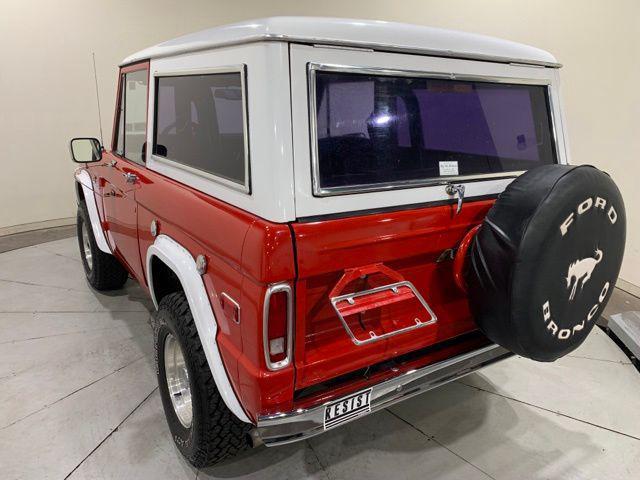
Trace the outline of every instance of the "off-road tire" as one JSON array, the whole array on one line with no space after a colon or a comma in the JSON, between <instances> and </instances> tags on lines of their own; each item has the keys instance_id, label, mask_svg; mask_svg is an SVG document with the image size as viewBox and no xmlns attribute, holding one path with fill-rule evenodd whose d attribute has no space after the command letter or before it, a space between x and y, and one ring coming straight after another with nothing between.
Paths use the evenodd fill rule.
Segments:
<instances>
[{"instance_id":1,"label":"off-road tire","mask_svg":"<svg viewBox=\"0 0 640 480\"><path fill-rule=\"evenodd\" d=\"M249 433L251 425L240 420L228 409L217 388L207 361L186 297L182 292L168 294L160 302L158 311L154 316L153 322L156 364L159 388L167 421L175 443L180 451L191 464L198 468L210 466L235 455L249 448L251 444ZM166 380L164 356L164 344L169 333L176 338L182 350L187 367L192 399L193 416L190 428L185 428L178 418L173 407Z\"/></svg>"},{"instance_id":2,"label":"off-road tire","mask_svg":"<svg viewBox=\"0 0 640 480\"><path fill-rule=\"evenodd\" d=\"M99 291L103 291L116 290L122 288L128 277L128 273L116 257L108 253L101 251L98 247L92 230L91 223L85 202L81 202L78 206L77 217L77 235L81 259L83 265L87 280L92 287ZM82 228L85 228L88 235L91 254L92 256L92 266L89 265L84 251Z\"/></svg>"}]
</instances>

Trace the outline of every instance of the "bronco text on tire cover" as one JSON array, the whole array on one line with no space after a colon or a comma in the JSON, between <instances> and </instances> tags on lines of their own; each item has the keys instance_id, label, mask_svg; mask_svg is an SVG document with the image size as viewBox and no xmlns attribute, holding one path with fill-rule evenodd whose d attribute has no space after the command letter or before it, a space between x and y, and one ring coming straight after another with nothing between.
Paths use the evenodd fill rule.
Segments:
<instances>
[{"instance_id":1,"label":"bronco text on tire cover","mask_svg":"<svg viewBox=\"0 0 640 480\"><path fill-rule=\"evenodd\" d=\"M479 326L490 339L520 355L540 361L552 361L576 349L590 332L612 293L620 269L624 251L626 225L624 205L619 190L609 176L592 166L548 165L531 170L517 178L500 196L486 217L473 242L466 274L471 305Z\"/></svg>"}]
</instances>

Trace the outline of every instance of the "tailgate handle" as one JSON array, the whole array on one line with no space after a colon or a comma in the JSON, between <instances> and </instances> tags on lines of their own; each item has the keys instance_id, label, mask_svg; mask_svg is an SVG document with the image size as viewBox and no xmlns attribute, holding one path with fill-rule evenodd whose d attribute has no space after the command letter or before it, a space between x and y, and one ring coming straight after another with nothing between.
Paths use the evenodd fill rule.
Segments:
<instances>
[{"instance_id":1,"label":"tailgate handle","mask_svg":"<svg viewBox=\"0 0 640 480\"><path fill-rule=\"evenodd\" d=\"M341 278L329 294L330 301L344 328L354 344L358 346L382 340L386 338L437 323L437 318L435 314L413 284L405 279L401 274L380 263L346 270ZM388 305L416 298L429 315L430 319L426 322L415 317L414 324L378 335L374 331L369 331L369 338L358 340L344 317L361 313ZM366 290L345 294L340 294L348 284L354 280L375 273L380 273L396 281L395 282Z\"/></svg>"}]
</instances>

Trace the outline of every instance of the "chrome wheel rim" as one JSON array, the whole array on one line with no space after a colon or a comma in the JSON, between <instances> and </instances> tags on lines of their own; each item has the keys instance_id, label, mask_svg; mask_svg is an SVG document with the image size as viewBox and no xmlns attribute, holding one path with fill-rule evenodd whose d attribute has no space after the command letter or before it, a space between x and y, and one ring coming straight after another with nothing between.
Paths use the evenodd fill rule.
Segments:
<instances>
[{"instance_id":1,"label":"chrome wheel rim","mask_svg":"<svg viewBox=\"0 0 640 480\"><path fill-rule=\"evenodd\" d=\"M82 240L83 252L86 263L89 270L91 270L93 264L91 247L88 230L87 230L86 226L83 221L81 225Z\"/></svg>"},{"instance_id":2,"label":"chrome wheel rim","mask_svg":"<svg viewBox=\"0 0 640 480\"><path fill-rule=\"evenodd\" d=\"M177 340L172 334L168 334L165 340L164 347L164 363L166 380L169 394L174 411L181 424L186 428L190 428L192 421L193 414L192 407L192 398L190 388L188 371L182 350Z\"/></svg>"}]
</instances>

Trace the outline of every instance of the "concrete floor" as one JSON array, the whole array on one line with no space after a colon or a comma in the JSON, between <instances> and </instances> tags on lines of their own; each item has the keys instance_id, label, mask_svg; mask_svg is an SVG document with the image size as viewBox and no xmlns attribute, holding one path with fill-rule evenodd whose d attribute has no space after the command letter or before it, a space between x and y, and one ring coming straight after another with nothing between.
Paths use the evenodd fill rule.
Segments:
<instances>
[{"instance_id":1,"label":"concrete floor","mask_svg":"<svg viewBox=\"0 0 640 480\"><path fill-rule=\"evenodd\" d=\"M188 465L175 449L165 422L154 374L151 334L148 322L150 302L131 281L123 291L108 296L91 291L85 282L75 240L71 238L0 253L0 476L4 479L122 478L133 479L284 478L359 479L385 478L454 479L617 479L640 478L640 375L614 343L598 328L575 353L550 365L514 358L309 441L278 448L260 448L211 469L197 471Z\"/></svg>"}]
</instances>

